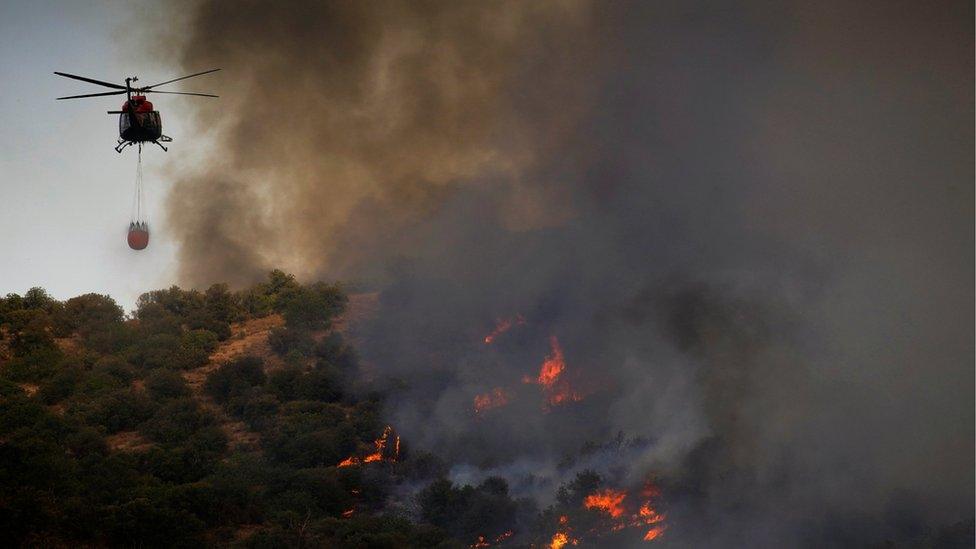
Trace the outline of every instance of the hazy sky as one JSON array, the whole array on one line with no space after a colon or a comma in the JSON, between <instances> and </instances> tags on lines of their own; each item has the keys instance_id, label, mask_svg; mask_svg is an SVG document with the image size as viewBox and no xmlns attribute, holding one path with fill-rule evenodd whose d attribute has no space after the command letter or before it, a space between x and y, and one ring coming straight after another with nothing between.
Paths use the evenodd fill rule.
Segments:
<instances>
[{"instance_id":1,"label":"hazy sky","mask_svg":"<svg viewBox=\"0 0 976 549\"><path fill-rule=\"evenodd\" d=\"M198 151L201 142L182 129L180 111L185 112L186 102L203 99L169 96L152 98L163 117L164 133L175 138L168 154L154 147L143 152L148 211L152 230L150 247L136 253L126 246L125 234L131 211L137 155L131 148L120 155L113 150L117 136L117 118L104 112L120 108L119 96L55 102L58 96L108 91L100 87L55 76L53 70L117 82L135 74L145 85L175 77L174 70L127 45L133 37L122 33L146 31L156 26L145 11L151 4L85 0L54 0L32 1L0 0L0 187L0 293L23 292L31 286L41 286L60 299L88 292L109 293L129 310L140 292L170 283L176 248L168 238L160 205L169 185L166 173ZM218 93L219 77L188 85Z\"/></svg>"}]
</instances>

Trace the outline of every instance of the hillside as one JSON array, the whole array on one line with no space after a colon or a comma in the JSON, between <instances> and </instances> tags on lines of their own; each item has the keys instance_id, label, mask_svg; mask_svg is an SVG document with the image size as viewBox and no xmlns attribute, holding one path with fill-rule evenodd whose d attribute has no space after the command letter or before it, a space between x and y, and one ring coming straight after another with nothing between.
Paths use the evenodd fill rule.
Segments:
<instances>
[{"instance_id":1,"label":"hillside","mask_svg":"<svg viewBox=\"0 0 976 549\"><path fill-rule=\"evenodd\" d=\"M445 477L449 468L439 456L417 449L383 418L386 393L373 383L378 368L361 364L353 344L362 345L361 328L378 316L378 294L345 295L340 286L318 283L303 285L285 273L273 270L266 282L236 292L219 283L202 292L175 287L145 293L129 317L107 296L88 294L60 302L38 288L0 298L0 541L4 546L283 547L391 548L414 547L558 547L583 543L583 536L614 536L624 541L661 533L663 516L629 516L613 505L600 504L609 495L599 475L585 471L559 489L559 501L541 512L530 499L514 499L504 478L488 477L476 485L457 486Z\"/></svg>"},{"instance_id":2,"label":"hillside","mask_svg":"<svg viewBox=\"0 0 976 549\"><path fill-rule=\"evenodd\" d=\"M447 533L384 515L383 508L399 471L400 438L381 420L381 394L355 395L347 389L359 370L355 353L343 338L375 309L375 293L346 297L337 285L301 285L277 270L266 282L235 293L218 284L203 292L173 288L143 294L130 319L109 297L91 294L57 302L40 289L0 299L0 533L4 546L224 545L269 546L418 546L417 534L439 543L449 539Z\"/></svg>"}]
</instances>

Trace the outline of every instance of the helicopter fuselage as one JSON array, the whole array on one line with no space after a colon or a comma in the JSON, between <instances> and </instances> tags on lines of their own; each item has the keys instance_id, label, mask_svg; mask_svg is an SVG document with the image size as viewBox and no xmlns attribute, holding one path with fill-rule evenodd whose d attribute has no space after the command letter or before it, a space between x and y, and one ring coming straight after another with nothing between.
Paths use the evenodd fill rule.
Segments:
<instances>
[{"instance_id":1,"label":"helicopter fuselage","mask_svg":"<svg viewBox=\"0 0 976 549\"><path fill-rule=\"evenodd\" d=\"M139 143L144 142L153 142L159 140L162 136L162 130L160 112L153 110L153 104L143 96L137 95L130 100L123 104L119 119L119 137L124 141Z\"/></svg>"}]
</instances>

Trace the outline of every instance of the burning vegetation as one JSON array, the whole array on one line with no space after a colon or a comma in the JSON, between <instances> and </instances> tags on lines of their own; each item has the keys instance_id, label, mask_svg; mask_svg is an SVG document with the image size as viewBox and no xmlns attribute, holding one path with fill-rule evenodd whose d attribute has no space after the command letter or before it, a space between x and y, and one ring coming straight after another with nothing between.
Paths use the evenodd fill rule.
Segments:
<instances>
[{"instance_id":1,"label":"burning vegetation","mask_svg":"<svg viewBox=\"0 0 976 549\"><path fill-rule=\"evenodd\" d=\"M515 325L523 325L527 322L521 314L517 314L513 317L498 320L494 329L489 334L484 337L484 343L487 345L491 344L501 335L507 332Z\"/></svg>"},{"instance_id":2,"label":"burning vegetation","mask_svg":"<svg viewBox=\"0 0 976 549\"><path fill-rule=\"evenodd\" d=\"M584 472L577 476L575 481L560 489L559 504L548 512L558 517L553 524L555 530L549 539L546 546L551 549L588 542L599 542L604 545L638 541L650 542L660 538L666 529L665 515L656 509L659 504L660 492L654 484L648 482L641 489L632 491L614 488L600 488L601 478L594 473Z\"/></svg>"},{"instance_id":3,"label":"burning vegetation","mask_svg":"<svg viewBox=\"0 0 976 549\"><path fill-rule=\"evenodd\" d=\"M396 462L398 460L400 451L400 437L396 435L392 427L387 425L384 429L380 437L373 441L374 451L366 455L361 458L357 456L350 456L339 463L336 467L345 467L361 465L367 463L382 461Z\"/></svg>"},{"instance_id":4,"label":"burning vegetation","mask_svg":"<svg viewBox=\"0 0 976 549\"><path fill-rule=\"evenodd\" d=\"M484 536L478 536L477 541L469 546L472 548L481 548L494 546L502 544L514 535L514 531L509 530L501 534L490 540Z\"/></svg>"},{"instance_id":5,"label":"burning vegetation","mask_svg":"<svg viewBox=\"0 0 976 549\"><path fill-rule=\"evenodd\" d=\"M538 376L534 381L541 386L546 398L546 409L567 403L582 400L582 396L572 388L565 376L566 364L562 348L557 337L553 335L549 337L550 353L543 361ZM526 382L533 382L529 378Z\"/></svg>"},{"instance_id":6,"label":"burning vegetation","mask_svg":"<svg viewBox=\"0 0 976 549\"><path fill-rule=\"evenodd\" d=\"M562 347L556 335L551 335L548 340L550 352L543 358L537 375L523 375L522 383L539 385L544 397L543 410L549 412L553 407L582 400L583 396L571 386L566 375L566 361ZM491 409L507 405L511 399L511 392L501 387L496 387L490 391L473 397L473 408L476 415ZM515 316L499 321L495 329L484 338L485 344L490 344L499 336L515 325L524 325L528 323L522 314L516 314Z\"/></svg>"},{"instance_id":7,"label":"burning vegetation","mask_svg":"<svg viewBox=\"0 0 976 549\"><path fill-rule=\"evenodd\" d=\"M509 402L510 396L504 389L497 387L491 391L474 397L474 410L476 414L480 414L488 410L504 406Z\"/></svg>"}]
</instances>

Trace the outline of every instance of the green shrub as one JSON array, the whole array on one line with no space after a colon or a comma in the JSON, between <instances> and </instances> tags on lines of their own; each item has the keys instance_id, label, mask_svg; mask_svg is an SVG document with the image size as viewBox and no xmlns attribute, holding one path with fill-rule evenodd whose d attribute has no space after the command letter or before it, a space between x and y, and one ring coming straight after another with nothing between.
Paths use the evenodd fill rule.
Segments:
<instances>
[{"instance_id":1,"label":"green shrub","mask_svg":"<svg viewBox=\"0 0 976 549\"><path fill-rule=\"evenodd\" d=\"M227 284L214 284L206 290L204 298L206 310L212 318L225 323L237 322L244 319L245 313L242 307L240 296L230 291Z\"/></svg>"},{"instance_id":2,"label":"green shrub","mask_svg":"<svg viewBox=\"0 0 976 549\"><path fill-rule=\"evenodd\" d=\"M5 327L9 335L9 347L14 357L24 357L37 352L55 349L55 342L50 332L51 324L50 317L44 310L28 309L21 309L5 314L4 321Z\"/></svg>"},{"instance_id":3,"label":"green shrub","mask_svg":"<svg viewBox=\"0 0 976 549\"><path fill-rule=\"evenodd\" d=\"M170 333L154 333L139 340L132 350L130 361L134 364L148 370L160 368L175 368L178 362L177 357L181 347L181 341L180 336Z\"/></svg>"},{"instance_id":4,"label":"green shrub","mask_svg":"<svg viewBox=\"0 0 976 549\"><path fill-rule=\"evenodd\" d=\"M341 385L339 377L336 373L324 368L318 368L306 373L300 378L299 385L299 397L305 400L313 400L327 402L333 402L338 400L342 396Z\"/></svg>"},{"instance_id":5,"label":"green shrub","mask_svg":"<svg viewBox=\"0 0 976 549\"><path fill-rule=\"evenodd\" d=\"M133 430L152 417L158 406L149 400L145 394L135 392L127 388L110 393L86 398L75 402L69 407L67 414L71 417L77 417L88 425L101 426L109 433Z\"/></svg>"},{"instance_id":6,"label":"green shrub","mask_svg":"<svg viewBox=\"0 0 976 549\"><path fill-rule=\"evenodd\" d=\"M121 357L113 355L108 355L99 358L93 366L93 372L113 377L118 380L121 384L126 385L130 384L136 377L133 367Z\"/></svg>"},{"instance_id":7,"label":"green shrub","mask_svg":"<svg viewBox=\"0 0 976 549\"><path fill-rule=\"evenodd\" d=\"M263 430L272 424L280 406L278 399L272 394L253 387L249 393L230 398L226 406L228 411L245 422L251 429Z\"/></svg>"},{"instance_id":8,"label":"green shrub","mask_svg":"<svg viewBox=\"0 0 976 549\"><path fill-rule=\"evenodd\" d=\"M244 395L249 392L252 387L265 384L266 378L263 369L263 362L260 358L253 356L243 356L223 365L209 375L204 386L205 391L218 402L223 403L232 397Z\"/></svg>"},{"instance_id":9,"label":"green shrub","mask_svg":"<svg viewBox=\"0 0 976 549\"><path fill-rule=\"evenodd\" d=\"M304 356L310 356L315 346L315 341L310 331L304 328L298 328L286 326L282 326L274 328L269 332L268 339L269 344L273 351L281 356L285 356L291 353L297 352Z\"/></svg>"},{"instance_id":10,"label":"green shrub","mask_svg":"<svg viewBox=\"0 0 976 549\"><path fill-rule=\"evenodd\" d=\"M157 409L153 416L140 427L140 431L150 439L164 445L174 446L185 443L192 435L202 428L211 426L215 424L215 418L209 413L205 411L192 399L178 399L165 404Z\"/></svg>"},{"instance_id":11,"label":"green shrub","mask_svg":"<svg viewBox=\"0 0 976 549\"><path fill-rule=\"evenodd\" d=\"M61 336L77 332L84 338L88 338L93 334L110 330L122 323L124 314L123 310L110 296L93 293L89 293L69 299L65 302L63 308L53 317Z\"/></svg>"},{"instance_id":12,"label":"green shrub","mask_svg":"<svg viewBox=\"0 0 976 549\"><path fill-rule=\"evenodd\" d=\"M210 354L216 349L218 337L214 332L202 329L195 329L183 334L181 338L179 351L177 353L174 366L178 369L191 369L208 363Z\"/></svg>"},{"instance_id":13,"label":"green shrub","mask_svg":"<svg viewBox=\"0 0 976 549\"><path fill-rule=\"evenodd\" d=\"M140 456L140 468L145 472L165 482L176 483L196 482L215 472L227 448L227 437L218 425L204 425L187 434L176 444L165 444L153 447Z\"/></svg>"},{"instance_id":14,"label":"green shrub","mask_svg":"<svg viewBox=\"0 0 976 549\"><path fill-rule=\"evenodd\" d=\"M179 373L164 369L157 369L150 373L146 380L146 389L150 398L158 402L162 401L182 398L190 395L190 391L183 378Z\"/></svg>"},{"instance_id":15,"label":"green shrub","mask_svg":"<svg viewBox=\"0 0 976 549\"><path fill-rule=\"evenodd\" d=\"M316 344L313 352L315 357L319 359L319 364L333 366L342 371L348 371L352 370L356 367L358 360L354 349L346 344L341 334L338 332L333 331Z\"/></svg>"},{"instance_id":16,"label":"green shrub","mask_svg":"<svg viewBox=\"0 0 976 549\"><path fill-rule=\"evenodd\" d=\"M281 294L277 306L283 315L287 326L294 328L315 329L324 329L329 327L333 318L344 310L348 299L338 286L321 283L316 283L309 286L292 288Z\"/></svg>"},{"instance_id":17,"label":"green shrub","mask_svg":"<svg viewBox=\"0 0 976 549\"><path fill-rule=\"evenodd\" d=\"M456 489L450 481L443 479L435 481L419 493L417 497L423 519L428 522L445 530L460 539L475 539L480 535L492 538L501 534L511 528L516 518L517 505L509 496L506 480L496 477L489 477L476 488L468 485Z\"/></svg>"},{"instance_id":18,"label":"green shrub","mask_svg":"<svg viewBox=\"0 0 976 549\"><path fill-rule=\"evenodd\" d=\"M203 545L200 536L205 526L203 522L187 511L169 506L159 499L150 499L143 497L136 498L107 508L106 527L109 545L132 547L167 547L197 545Z\"/></svg>"},{"instance_id":19,"label":"green shrub","mask_svg":"<svg viewBox=\"0 0 976 549\"><path fill-rule=\"evenodd\" d=\"M35 348L26 354L13 358L4 365L4 375L14 381L24 381L37 382L51 377L58 371L64 354L55 346Z\"/></svg>"},{"instance_id":20,"label":"green shrub","mask_svg":"<svg viewBox=\"0 0 976 549\"><path fill-rule=\"evenodd\" d=\"M53 404L59 402L74 393L76 388L83 377L83 373L79 368L69 367L64 367L59 370L40 388L39 393L41 400L48 404Z\"/></svg>"},{"instance_id":21,"label":"green shrub","mask_svg":"<svg viewBox=\"0 0 976 549\"><path fill-rule=\"evenodd\" d=\"M271 372L268 376L267 389L276 396L278 400L285 402L298 399L303 371L296 367L286 367Z\"/></svg>"}]
</instances>

